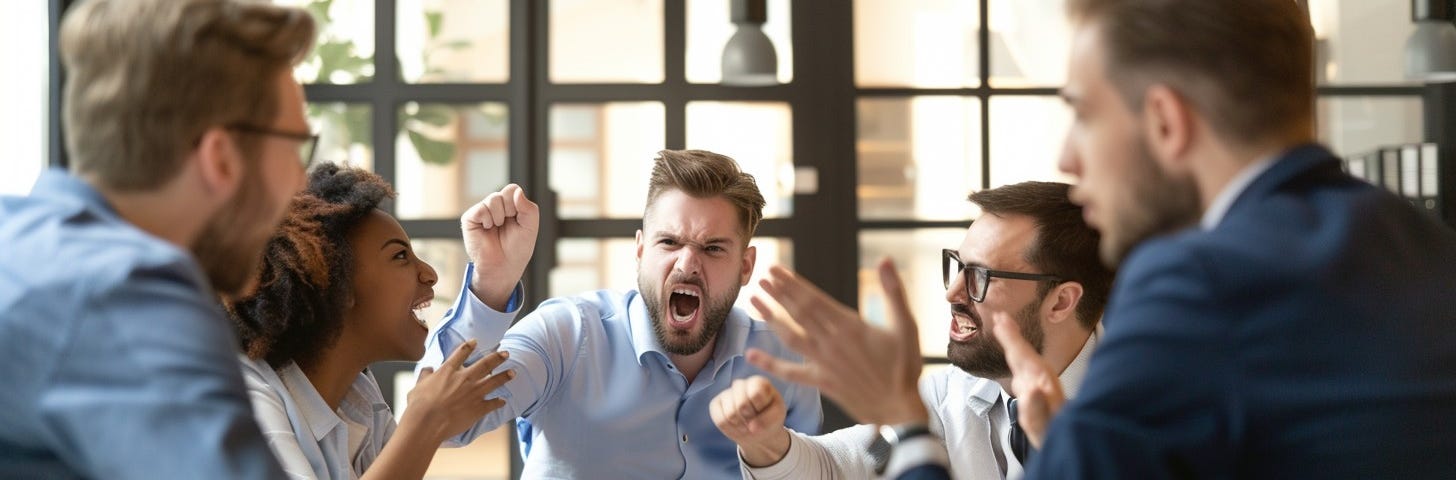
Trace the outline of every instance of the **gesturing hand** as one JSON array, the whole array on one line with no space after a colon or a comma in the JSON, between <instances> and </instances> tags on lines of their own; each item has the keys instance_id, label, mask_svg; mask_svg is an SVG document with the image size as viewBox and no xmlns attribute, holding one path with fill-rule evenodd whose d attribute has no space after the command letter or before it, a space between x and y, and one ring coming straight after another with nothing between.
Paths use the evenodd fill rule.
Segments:
<instances>
[{"instance_id":1,"label":"gesturing hand","mask_svg":"<svg viewBox=\"0 0 1456 480\"><path fill-rule=\"evenodd\" d=\"M752 467L763 467L775 464L785 456L789 448L789 433L784 427L786 419L786 405L780 394L768 380L761 376L753 376L746 379L734 380L729 388L713 399L710 405L710 415L718 429L739 446L748 465Z\"/></svg>"},{"instance_id":2,"label":"gesturing hand","mask_svg":"<svg viewBox=\"0 0 1456 480\"><path fill-rule=\"evenodd\" d=\"M509 184L468 209L461 217L461 226L466 252L476 267L470 288L484 303L497 310L504 310L515 285L520 279L534 251L540 221L538 206L527 198L521 188L515 184Z\"/></svg>"},{"instance_id":3,"label":"gesturing hand","mask_svg":"<svg viewBox=\"0 0 1456 480\"><path fill-rule=\"evenodd\" d=\"M1066 400L1058 377L1044 360L1021 334L1018 325L1011 319L997 319L994 328L996 338L1003 348L1006 360L1013 376L1011 388L1018 401L1018 421L1028 440L1034 447L1041 448L1047 428Z\"/></svg>"},{"instance_id":4,"label":"gesturing hand","mask_svg":"<svg viewBox=\"0 0 1456 480\"><path fill-rule=\"evenodd\" d=\"M420 371L415 388L408 393L408 406L401 421L401 428L408 422L420 422L433 437L441 441L464 430L482 417L504 406L506 401L500 399L485 400L485 396L501 386L514 377L514 372L509 370L492 375L491 372L502 364L508 356L505 351L487 354L470 366L464 366L464 362L477 347L474 339L460 345L441 365L437 371L426 367Z\"/></svg>"},{"instance_id":5,"label":"gesturing hand","mask_svg":"<svg viewBox=\"0 0 1456 480\"><path fill-rule=\"evenodd\" d=\"M754 296L752 302L787 346L804 357L806 363L798 364L774 357L760 350L749 350L747 360L765 371L788 380L816 387L847 410L850 415L862 423L891 424L926 420L927 413L918 393L917 383L922 364L915 321L909 309L901 279L889 259L881 262L879 269L889 308L889 328L876 328L862 320L856 311L840 303L784 267L774 267L760 284L765 294L782 307L785 315L776 312L764 297Z\"/></svg>"}]
</instances>

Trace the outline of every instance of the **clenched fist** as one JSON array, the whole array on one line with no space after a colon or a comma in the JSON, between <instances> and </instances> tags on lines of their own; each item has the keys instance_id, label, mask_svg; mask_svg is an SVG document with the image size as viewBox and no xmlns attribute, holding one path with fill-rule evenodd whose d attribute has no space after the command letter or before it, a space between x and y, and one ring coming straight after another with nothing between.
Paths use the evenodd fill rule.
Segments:
<instances>
[{"instance_id":1,"label":"clenched fist","mask_svg":"<svg viewBox=\"0 0 1456 480\"><path fill-rule=\"evenodd\" d=\"M509 184L468 209L461 217L461 226L466 253L475 266L475 273L469 284L472 292L490 307L499 311L503 310L534 251L540 221L538 206L526 197L523 190L517 184Z\"/></svg>"},{"instance_id":2,"label":"clenched fist","mask_svg":"<svg viewBox=\"0 0 1456 480\"><path fill-rule=\"evenodd\" d=\"M764 467L778 463L787 453L790 443L789 431L785 428L786 414L786 405L777 389L763 376L753 376L746 379L734 380L729 388L715 397L710 406L710 415L716 426L728 437L740 446L744 460L752 467Z\"/></svg>"}]
</instances>

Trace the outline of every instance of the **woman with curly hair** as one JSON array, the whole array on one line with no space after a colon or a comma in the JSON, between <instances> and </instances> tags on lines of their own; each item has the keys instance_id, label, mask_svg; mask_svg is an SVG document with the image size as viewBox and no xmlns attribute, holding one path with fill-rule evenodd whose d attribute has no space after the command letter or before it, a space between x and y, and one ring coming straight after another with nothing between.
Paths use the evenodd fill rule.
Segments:
<instances>
[{"instance_id":1,"label":"woman with curly hair","mask_svg":"<svg viewBox=\"0 0 1456 480\"><path fill-rule=\"evenodd\" d=\"M377 361L418 360L424 352L428 325L418 316L434 297L435 270L414 255L408 238L398 221L378 207L395 193L379 176L367 171L324 164L310 174L307 190L295 197L285 221L267 246L256 288L246 296L225 301L247 355L241 360L256 418L288 474L294 479L421 478L442 441L505 403L485 396L514 376L514 371L491 373L505 358L505 352L486 354L469 366L464 365L475 349L474 343L464 344L436 371L422 371L409 397L409 407L397 425L368 366Z\"/></svg>"}]
</instances>

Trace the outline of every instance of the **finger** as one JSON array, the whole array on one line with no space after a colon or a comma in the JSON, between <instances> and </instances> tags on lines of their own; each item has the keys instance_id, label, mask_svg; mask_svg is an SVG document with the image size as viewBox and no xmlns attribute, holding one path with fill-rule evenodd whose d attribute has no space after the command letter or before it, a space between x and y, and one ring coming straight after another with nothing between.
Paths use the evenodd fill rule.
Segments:
<instances>
[{"instance_id":1,"label":"finger","mask_svg":"<svg viewBox=\"0 0 1456 480\"><path fill-rule=\"evenodd\" d=\"M422 382L434 373L434 368L430 367L424 367L419 371L418 376L416 383Z\"/></svg>"},{"instance_id":2,"label":"finger","mask_svg":"<svg viewBox=\"0 0 1456 480\"><path fill-rule=\"evenodd\" d=\"M811 335L828 337L834 335L834 326L825 313L834 311L837 303L808 281L803 279L792 271L782 266L775 266L770 269L767 282L760 282L763 291L783 306L785 311Z\"/></svg>"},{"instance_id":3,"label":"finger","mask_svg":"<svg viewBox=\"0 0 1456 480\"><path fill-rule=\"evenodd\" d=\"M485 400L478 404L481 406L476 411L476 416L484 416L505 406L506 404L505 400L497 398L493 399Z\"/></svg>"},{"instance_id":4,"label":"finger","mask_svg":"<svg viewBox=\"0 0 1456 480\"><path fill-rule=\"evenodd\" d=\"M517 209L515 203L517 194L522 188L513 183L504 187L500 192L501 194L503 210L505 218L514 218L517 214Z\"/></svg>"},{"instance_id":5,"label":"finger","mask_svg":"<svg viewBox=\"0 0 1456 480\"><path fill-rule=\"evenodd\" d=\"M880 262L879 268L880 282L886 298L890 318L889 327L898 337L904 352L917 352L917 357L920 350L919 344L918 325L910 308L903 282L893 261L887 257Z\"/></svg>"},{"instance_id":6,"label":"finger","mask_svg":"<svg viewBox=\"0 0 1456 480\"><path fill-rule=\"evenodd\" d=\"M1002 346L1007 363L1014 378L1022 378L1030 380L1045 374L1045 368L1041 363L1040 358L1033 347L1027 342L1020 332L1019 326L1013 321L1003 318L995 318L993 329L996 341Z\"/></svg>"},{"instance_id":7,"label":"finger","mask_svg":"<svg viewBox=\"0 0 1456 480\"><path fill-rule=\"evenodd\" d=\"M798 383L818 388L822 387L821 383L811 366L787 361L773 356L761 350L755 348L747 351L746 356L750 364L772 375L794 383Z\"/></svg>"},{"instance_id":8,"label":"finger","mask_svg":"<svg viewBox=\"0 0 1456 480\"><path fill-rule=\"evenodd\" d=\"M774 406L777 391L770 381L763 377L755 375L744 380L748 393L747 397L749 405L754 412L763 412Z\"/></svg>"},{"instance_id":9,"label":"finger","mask_svg":"<svg viewBox=\"0 0 1456 480\"><path fill-rule=\"evenodd\" d=\"M505 385L505 384L516 377L515 370L507 370L487 377L480 382L478 390L481 391L482 396L487 393L491 392Z\"/></svg>"},{"instance_id":10,"label":"finger","mask_svg":"<svg viewBox=\"0 0 1456 480\"><path fill-rule=\"evenodd\" d=\"M507 219L505 208L505 197L499 193L494 193L487 197L487 206L491 215L491 220L495 226L501 226Z\"/></svg>"},{"instance_id":11,"label":"finger","mask_svg":"<svg viewBox=\"0 0 1456 480\"><path fill-rule=\"evenodd\" d=\"M461 225L463 231L469 231L483 228L482 222L480 218L482 214L481 210L485 208L484 203L480 202L473 205L464 212L461 217Z\"/></svg>"},{"instance_id":12,"label":"finger","mask_svg":"<svg viewBox=\"0 0 1456 480\"><path fill-rule=\"evenodd\" d=\"M509 352L505 351L499 351L483 357L470 366L466 368L466 373L472 377L483 377L489 374L502 364L505 360L509 358Z\"/></svg>"},{"instance_id":13,"label":"finger","mask_svg":"<svg viewBox=\"0 0 1456 480\"><path fill-rule=\"evenodd\" d=\"M725 430L727 426L727 415L724 414L724 403L728 392L725 391L710 401L710 417L716 426L721 430Z\"/></svg>"},{"instance_id":14,"label":"finger","mask_svg":"<svg viewBox=\"0 0 1456 480\"><path fill-rule=\"evenodd\" d=\"M444 361L440 367L441 370L454 370L459 369L473 352L477 343L475 339L471 339L464 342L456 348L454 352Z\"/></svg>"},{"instance_id":15,"label":"finger","mask_svg":"<svg viewBox=\"0 0 1456 480\"><path fill-rule=\"evenodd\" d=\"M516 210L516 220L518 224L531 231L537 231L539 227L539 207L526 196L523 189L516 189L513 205Z\"/></svg>"},{"instance_id":16,"label":"finger","mask_svg":"<svg viewBox=\"0 0 1456 480\"><path fill-rule=\"evenodd\" d=\"M748 388L745 382L742 379L734 381L730 390L733 392L735 401L735 410L733 413L737 416L739 424L747 428L757 413L754 409L752 401L749 399Z\"/></svg>"},{"instance_id":17,"label":"finger","mask_svg":"<svg viewBox=\"0 0 1456 480\"><path fill-rule=\"evenodd\" d=\"M772 308L768 301L759 295L755 295L750 298L750 302L762 315L763 320L768 323L780 340L793 350L802 353L805 346L806 333L793 319L779 314L777 309Z\"/></svg>"}]
</instances>

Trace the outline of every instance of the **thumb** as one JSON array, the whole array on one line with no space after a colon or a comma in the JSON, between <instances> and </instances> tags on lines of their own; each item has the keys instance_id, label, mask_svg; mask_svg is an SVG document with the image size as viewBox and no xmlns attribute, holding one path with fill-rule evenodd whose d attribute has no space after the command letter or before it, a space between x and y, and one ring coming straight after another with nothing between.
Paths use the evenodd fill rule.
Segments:
<instances>
[{"instance_id":1,"label":"thumb","mask_svg":"<svg viewBox=\"0 0 1456 480\"><path fill-rule=\"evenodd\" d=\"M890 258L885 258L880 262L879 271L881 284L885 294L891 319L889 327L896 332L900 340L906 344L911 351L918 351L918 328L914 317L909 307L903 283L893 262Z\"/></svg>"},{"instance_id":2,"label":"thumb","mask_svg":"<svg viewBox=\"0 0 1456 480\"><path fill-rule=\"evenodd\" d=\"M424 380L430 376L434 373L434 368L430 367L424 367L419 371L417 383Z\"/></svg>"},{"instance_id":3,"label":"thumb","mask_svg":"<svg viewBox=\"0 0 1456 480\"><path fill-rule=\"evenodd\" d=\"M538 205L528 199L522 189L517 189L514 193L513 203L515 204L516 212L516 221L522 226L532 231L537 231L539 227L539 209Z\"/></svg>"}]
</instances>

